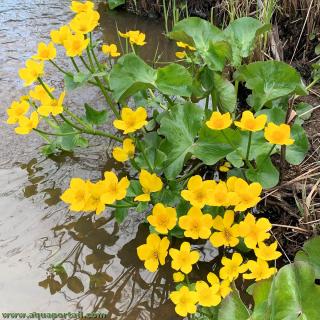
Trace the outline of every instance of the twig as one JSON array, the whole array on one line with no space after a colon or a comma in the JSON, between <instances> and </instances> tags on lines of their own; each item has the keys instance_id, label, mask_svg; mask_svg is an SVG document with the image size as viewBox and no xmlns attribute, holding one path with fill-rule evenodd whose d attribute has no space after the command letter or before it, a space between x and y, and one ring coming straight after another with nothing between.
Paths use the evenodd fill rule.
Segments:
<instances>
[{"instance_id":1,"label":"twig","mask_svg":"<svg viewBox=\"0 0 320 320\"><path fill-rule=\"evenodd\" d=\"M273 227L279 227L289 229L291 229L303 232L304 233L311 233L307 230L299 227L287 225L276 224L272 224Z\"/></svg>"}]
</instances>

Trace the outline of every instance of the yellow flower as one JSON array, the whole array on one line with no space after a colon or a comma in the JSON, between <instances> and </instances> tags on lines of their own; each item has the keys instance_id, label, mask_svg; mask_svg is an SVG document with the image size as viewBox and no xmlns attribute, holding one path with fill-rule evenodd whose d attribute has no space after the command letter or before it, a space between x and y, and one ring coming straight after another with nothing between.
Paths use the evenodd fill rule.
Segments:
<instances>
[{"instance_id":1,"label":"yellow flower","mask_svg":"<svg viewBox=\"0 0 320 320\"><path fill-rule=\"evenodd\" d=\"M219 166L219 171L224 172L228 172L232 166L231 165L230 163L226 161L223 165Z\"/></svg>"},{"instance_id":2,"label":"yellow flower","mask_svg":"<svg viewBox=\"0 0 320 320\"><path fill-rule=\"evenodd\" d=\"M89 43L89 39L85 39L85 38L83 34L77 33L79 34L71 35L63 42L66 52L66 55L70 57L80 56L82 53L87 47Z\"/></svg>"},{"instance_id":3,"label":"yellow flower","mask_svg":"<svg viewBox=\"0 0 320 320\"><path fill-rule=\"evenodd\" d=\"M256 248L257 244L264 241L264 240L269 239L270 235L267 231L271 230L272 226L268 219L264 218L261 218L256 221L255 217L250 213L246 215L244 220L239 223L239 235L244 238L245 245L249 248L252 249Z\"/></svg>"},{"instance_id":4,"label":"yellow flower","mask_svg":"<svg viewBox=\"0 0 320 320\"><path fill-rule=\"evenodd\" d=\"M181 282L184 281L185 277L186 276L182 273L180 272L176 272L174 273L173 274L173 281L177 283L177 282Z\"/></svg>"},{"instance_id":5,"label":"yellow flower","mask_svg":"<svg viewBox=\"0 0 320 320\"><path fill-rule=\"evenodd\" d=\"M223 266L219 271L219 275L221 279L231 281L237 279L240 273L244 273L247 269L247 266L244 264L242 264L243 260L242 256L238 253L233 253L231 260L225 257L222 257L221 262Z\"/></svg>"},{"instance_id":6,"label":"yellow flower","mask_svg":"<svg viewBox=\"0 0 320 320\"><path fill-rule=\"evenodd\" d=\"M118 51L117 45L113 44L108 45L104 44L103 46L102 44L102 52L107 55L110 55L112 57L116 57L120 56L120 53Z\"/></svg>"},{"instance_id":7,"label":"yellow flower","mask_svg":"<svg viewBox=\"0 0 320 320\"><path fill-rule=\"evenodd\" d=\"M38 127L39 121L38 113L36 112L32 112L30 118L23 116L19 118L19 127L15 128L15 133L23 135L28 134L34 129Z\"/></svg>"},{"instance_id":8,"label":"yellow flower","mask_svg":"<svg viewBox=\"0 0 320 320\"><path fill-rule=\"evenodd\" d=\"M277 125L271 122L270 121L264 131L264 136L267 141L273 144L284 145L290 145L294 143L294 139L290 138L290 133L291 129L289 125L285 124L283 124Z\"/></svg>"},{"instance_id":9,"label":"yellow flower","mask_svg":"<svg viewBox=\"0 0 320 320\"><path fill-rule=\"evenodd\" d=\"M202 208L207 204L210 202L210 197L212 196L212 192L214 189L216 184L213 180L209 180L203 181L201 177L197 175L190 178L187 185L188 189L186 190L182 190L181 192L181 196L186 200L190 202L192 206L196 207L201 209Z\"/></svg>"},{"instance_id":10,"label":"yellow flower","mask_svg":"<svg viewBox=\"0 0 320 320\"><path fill-rule=\"evenodd\" d=\"M213 228L221 232L214 232L210 238L211 244L215 247L226 246L235 247L239 242L239 227L237 224L233 225L234 221L234 212L231 210L226 210L223 218L218 215L213 220Z\"/></svg>"},{"instance_id":11,"label":"yellow flower","mask_svg":"<svg viewBox=\"0 0 320 320\"><path fill-rule=\"evenodd\" d=\"M105 204L113 204L115 201L124 199L126 197L127 191L128 188L130 183L127 177L123 177L119 182L118 179L114 172L110 171L106 171L104 174L104 180L102 180L103 183L104 193L101 197L101 201Z\"/></svg>"},{"instance_id":12,"label":"yellow flower","mask_svg":"<svg viewBox=\"0 0 320 320\"><path fill-rule=\"evenodd\" d=\"M134 201L141 201L146 202L150 201L150 193L155 192L161 191L163 186L163 183L161 179L154 173L152 174L147 171L143 169L142 169L140 174L139 177L139 181L142 187L142 191L145 193L135 197Z\"/></svg>"},{"instance_id":13,"label":"yellow flower","mask_svg":"<svg viewBox=\"0 0 320 320\"><path fill-rule=\"evenodd\" d=\"M267 115L263 114L256 117L256 119L251 111L244 111L242 114L241 120L239 121L235 121L234 123L235 125L243 130L249 131L253 132L263 130L267 121Z\"/></svg>"},{"instance_id":14,"label":"yellow flower","mask_svg":"<svg viewBox=\"0 0 320 320\"><path fill-rule=\"evenodd\" d=\"M210 286L204 281L197 281L196 284L196 291L199 304L204 307L211 307L216 306L221 302L221 298L218 292L219 290L219 285L217 284Z\"/></svg>"},{"instance_id":15,"label":"yellow flower","mask_svg":"<svg viewBox=\"0 0 320 320\"><path fill-rule=\"evenodd\" d=\"M94 30L99 23L100 16L98 12L93 10L89 10L91 11L82 12L78 13L69 23L70 27L75 33L86 34Z\"/></svg>"},{"instance_id":16,"label":"yellow flower","mask_svg":"<svg viewBox=\"0 0 320 320\"><path fill-rule=\"evenodd\" d=\"M120 162L124 162L133 157L135 152L135 146L132 139L126 138L128 139L124 139L123 143L123 147L115 147L113 150L113 155L114 159Z\"/></svg>"},{"instance_id":17,"label":"yellow flower","mask_svg":"<svg viewBox=\"0 0 320 320\"><path fill-rule=\"evenodd\" d=\"M118 32L120 36L124 38L128 38L131 44L133 44L141 46L145 45L146 43L145 41L146 35L138 30L133 30L135 31L129 31L125 33L120 32L120 31Z\"/></svg>"},{"instance_id":18,"label":"yellow flower","mask_svg":"<svg viewBox=\"0 0 320 320\"><path fill-rule=\"evenodd\" d=\"M209 121L206 122L206 124L210 129L215 130L223 130L231 126L232 122L232 120L229 112L222 114L220 112L214 111L216 112L213 112L209 120Z\"/></svg>"},{"instance_id":19,"label":"yellow flower","mask_svg":"<svg viewBox=\"0 0 320 320\"><path fill-rule=\"evenodd\" d=\"M151 226L155 227L155 229L158 233L163 234L167 234L169 230L172 230L176 225L177 220L177 216L176 209L171 207L165 207L163 204L159 203L154 206L154 207L152 211L152 215L148 215L147 219Z\"/></svg>"},{"instance_id":20,"label":"yellow flower","mask_svg":"<svg viewBox=\"0 0 320 320\"><path fill-rule=\"evenodd\" d=\"M7 109L8 118L7 120L7 124L14 124L18 122L21 117L25 115L28 111L30 106L28 102L27 101L23 101L17 102L19 101L13 101L10 107L10 108Z\"/></svg>"},{"instance_id":21,"label":"yellow flower","mask_svg":"<svg viewBox=\"0 0 320 320\"><path fill-rule=\"evenodd\" d=\"M70 30L69 26L63 26L56 30L51 30L50 34L51 38L51 39L55 44L62 45L64 44L64 40L65 42L72 34L71 30Z\"/></svg>"},{"instance_id":22,"label":"yellow flower","mask_svg":"<svg viewBox=\"0 0 320 320\"><path fill-rule=\"evenodd\" d=\"M186 52L184 51L177 51L175 54L177 58L182 59L186 58L187 56Z\"/></svg>"},{"instance_id":23,"label":"yellow flower","mask_svg":"<svg viewBox=\"0 0 320 320\"><path fill-rule=\"evenodd\" d=\"M263 242L259 242L258 247L253 249L257 258L267 261L274 260L278 259L281 255L282 254L278 251L277 250L277 242L275 242L271 244L268 246L264 243Z\"/></svg>"},{"instance_id":24,"label":"yellow flower","mask_svg":"<svg viewBox=\"0 0 320 320\"><path fill-rule=\"evenodd\" d=\"M183 42L176 42L177 46L181 48L188 49L192 51L195 51L196 49L196 48L187 44Z\"/></svg>"},{"instance_id":25,"label":"yellow flower","mask_svg":"<svg viewBox=\"0 0 320 320\"><path fill-rule=\"evenodd\" d=\"M238 202L235 207L233 211L244 211L257 205L261 199L260 195L262 191L262 186L258 183L254 182L254 183L249 184L241 178L232 177L227 180L227 186L229 191L237 194L238 198Z\"/></svg>"},{"instance_id":26,"label":"yellow flower","mask_svg":"<svg viewBox=\"0 0 320 320\"><path fill-rule=\"evenodd\" d=\"M196 304L198 300L196 291L190 291L188 287L186 286L182 286L179 290L171 292L170 294L170 298L172 302L176 305L175 308L175 312L179 315L183 317L185 317L189 314L195 314L197 309Z\"/></svg>"},{"instance_id":27,"label":"yellow flower","mask_svg":"<svg viewBox=\"0 0 320 320\"><path fill-rule=\"evenodd\" d=\"M179 219L179 226L184 230L184 236L189 237L193 239L207 239L210 237L212 224L212 216L209 214L203 214L199 208L193 207L188 210L187 215L181 216Z\"/></svg>"},{"instance_id":28,"label":"yellow flower","mask_svg":"<svg viewBox=\"0 0 320 320\"><path fill-rule=\"evenodd\" d=\"M208 272L207 278L208 282L213 286L214 285L219 285L219 289L217 293L218 294L222 297L220 298L225 298L232 290L230 286L230 281L226 280L220 281L219 279L214 273L210 272L209 274Z\"/></svg>"},{"instance_id":29,"label":"yellow flower","mask_svg":"<svg viewBox=\"0 0 320 320\"><path fill-rule=\"evenodd\" d=\"M69 209L76 212L83 211L86 205L88 199L90 195L89 192L88 183L82 179L80 178L72 178L70 182L70 187L60 196L61 200L70 205Z\"/></svg>"},{"instance_id":30,"label":"yellow flower","mask_svg":"<svg viewBox=\"0 0 320 320\"><path fill-rule=\"evenodd\" d=\"M28 59L26 62L26 68L23 68L19 70L19 75L22 80L24 80L24 86L28 86L30 85L38 79L38 77L42 76L44 72L44 65L43 61L39 62L33 61L35 60Z\"/></svg>"},{"instance_id":31,"label":"yellow flower","mask_svg":"<svg viewBox=\"0 0 320 320\"><path fill-rule=\"evenodd\" d=\"M137 253L140 260L144 261L144 265L147 270L151 272L155 272L159 265L165 265L165 259L168 253L168 250L170 243L167 237L161 238L156 234L151 234L147 237L146 244L142 245L137 248Z\"/></svg>"},{"instance_id":32,"label":"yellow flower","mask_svg":"<svg viewBox=\"0 0 320 320\"><path fill-rule=\"evenodd\" d=\"M90 1L87 1L84 3L77 1L72 1L70 8L73 12L78 13L90 11L94 9L94 3Z\"/></svg>"},{"instance_id":33,"label":"yellow flower","mask_svg":"<svg viewBox=\"0 0 320 320\"><path fill-rule=\"evenodd\" d=\"M199 259L200 255L198 251L191 251L191 247L189 242L183 242L181 245L180 250L173 248L169 249L169 253L172 259L171 266L174 270L180 270L184 273L187 274L191 272L192 270L192 265L196 263Z\"/></svg>"},{"instance_id":34,"label":"yellow flower","mask_svg":"<svg viewBox=\"0 0 320 320\"><path fill-rule=\"evenodd\" d=\"M125 131L124 132L124 134L131 133L136 131L140 129L147 124L147 114L146 110L142 107L138 107L135 111L129 108L126 107L121 110L121 120L114 120L113 124L117 129Z\"/></svg>"},{"instance_id":35,"label":"yellow flower","mask_svg":"<svg viewBox=\"0 0 320 320\"><path fill-rule=\"evenodd\" d=\"M230 192L227 187L226 183L223 181L219 181L219 183L215 185L215 186L211 194L210 200L208 201L208 205L213 206L223 206L227 207L232 205L236 205L239 201L239 199L238 195L234 192Z\"/></svg>"},{"instance_id":36,"label":"yellow flower","mask_svg":"<svg viewBox=\"0 0 320 320\"><path fill-rule=\"evenodd\" d=\"M243 274L243 278L246 279L255 279L255 281L259 281L261 280L270 278L275 272L276 274L276 268L272 267L273 268L269 268L269 266L267 262L261 259L257 259L257 261L251 260L248 261L246 265L251 272L252 273L247 274Z\"/></svg>"},{"instance_id":37,"label":"yellow flower","mask_svg":"<svg viewBox=\"0 0 320 320\"><path fill-rule=\"evenodd\" d=\"M95 211L97 215L98 215L105 210L105 204L102 200L102 196L104 195L104 191L105 183L102 181L98 181L97 183L93 183L89 181L87 182L88 186L88 190L89 196L86 202L85 206L83 210L91 212L91 211Z\"/></svg>"},{"instance_id":38,"label":"yellow flower","mask_svg":"<svg viewBox=\"0 0 320 320\"><path fill-rule=\"evenodd\" d=\"M56 49L54 46L53 42L50 42L47 46L44 42L40 42L38 45L38 48L37 55L35 55L31 58L38 60L44 61L49 60L53 60L56 56Z\"/></svg>"},{"instance_id":39,"label":"yellow flower","mask_svg":"<svg viewBox=\"0 0 320 320\"><path fill-rule=\"evenodd\" d=\"M38 85L34 87L34 89L29 91L29 93L30 97L34 99L34 100L43 101L50 98L47 92L42 85ZM45 85L48 90L48 91L52 93L55 89L50 87L46 84Z\"/></svg>"},{"instance_id":40,"label":"yellow flower","mask_svg":"<svg viewBox=\"0 0 320 320\"><path fill-rule=\"evenodd\" d=\"M41 106L37 109L38 113L42 116L47 117L51 114L54 116L55 116L62 113L63 111L63 103L65 96L65 92L62 92L59 98L60 99L52 99L52 98L48 96L42 100L42 102Z\"/></svg>"}]
</instances>

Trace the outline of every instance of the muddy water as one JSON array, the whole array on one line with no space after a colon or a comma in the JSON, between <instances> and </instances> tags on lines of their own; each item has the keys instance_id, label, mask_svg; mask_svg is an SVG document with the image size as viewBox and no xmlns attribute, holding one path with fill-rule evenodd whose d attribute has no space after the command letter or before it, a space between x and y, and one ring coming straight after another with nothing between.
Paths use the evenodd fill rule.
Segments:
<instances>
[{"instance_id":1,"label":"muddy water","mask_svg":"<svg viewBox=\"0 0 320 320\"><path fill-rule=\"evenodd\" d=\"M172 275L163 271L153 274L145 271L136 256L136 247L145 241L148 230L141 224L142 215L133 212L121 226L117 225L109 212L97 216L70 213L64 204L59 201L60 194L67 186L71 177L77 176L94 180L101 178L103 171L114 167L121 170L110 158L111 142L98 138L92 139L88 149L46 159L37 152L42 142L36 135L16 136L11 128L2 122L6 119L5 110L12 101L27 93L17 75L25 60L34 54L38 40L48 41L50 30L67 22L72 16L68 8L70 0L2 0L0 8L0 136L0 312L88 312L99 311L107 314L108 319L175 319L173 308L168 299ZM123 13L107 12L104 4L97 3L102 18L97 37L109 42L117 42L116 25L121 30L138 28L147 33L148 46L140 53L147 59L152 61L157 45L164 61L173 53L172 45L161 36L162 26L160 22L143 19ZM68 96L68 104L74 106L75 110L85 101L98 108L103 106L104 100L94 89L88 88L85 93L81 88ZM59 89L64 85L53 69L47 66L45 81ZM67 68L68 64L58 57L57 62ZM204 258L215 254L210 251L204 254Z\"/></svg>"}]
</instances>

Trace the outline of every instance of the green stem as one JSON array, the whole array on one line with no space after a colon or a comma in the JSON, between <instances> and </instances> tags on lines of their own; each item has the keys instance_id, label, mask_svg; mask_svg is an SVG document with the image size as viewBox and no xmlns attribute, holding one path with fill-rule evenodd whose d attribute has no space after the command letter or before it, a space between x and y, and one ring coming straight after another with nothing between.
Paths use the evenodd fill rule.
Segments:
<instances>
[{"instance_id":1,"label":"green stem","mask_svg":"<svg viewBox=\"0 0 320 320\"><path fill-rule=\"evenodd\" d=\"M80 55L80 60L81 60L83 64L90 73L93 73L93 71L86 62L84 58L81 56Z\"/></svg>"},{"instance_id":2,"label":"green stem","mask_svg":"<svg viewBox=\"0 0 320 320\"><path fill-rule=\"evenodd\" d=\"M276 146L276 144L274 144L271 148L270 150L264 159L263 162L267 160L269 158L273 151Z\"/></svg>"},{"instance_id":3,"label":"green stem","mask_svg":"<svg viewBox=\"0 0 320 320\"><path fill-rule=\"evenodd\" d=\"M42 77L38 77L38 80L41 85L47 93L51 99L55 99L55 98L46 86L42 79L40 78Z\"/></svg>"},{"instance_id":4,"label":"green stem","mask_svg":"<svg viewBox=\"0 0 320 320\"><path fill-rule=\"evenodd\" d=\"M239 81L237 80L235 80L235 93L237 98L238 92Z\"/></svg>"},{"instance_id":5,"label":"green stem","mask_svg":"<svg viewBox=\"0 0 320 320\"><path fill-rule=\"evenodd\" d=\"M135 141L138 148L141 152L143 156L146 161L147 164L150 171L153 172L154 170L150 162L149 161L149 160L145 153L143 146L142 146L140 141L139 138L136 138ZM133 138L133 136L130 137Z\"/></svg>"},{"instance_id":6,"label":"green stem","mask_svg":"<svg viewBox=\"0 0 320 320\"><path fill-rule=\"evenodd\" d=\"M59 66L52 60L50 58L49 62L61 72L67 75L70 75L70 73L69 73L64 70Z\"/></svg>"},{"instance_id":7,"label":"green stem","mask_svg":"<svg viewBox=\"0 0 320 320\"><path fill-rule=\"evenodd\" d=\"M94 71L95 68L94 67L93 61L91 55L90 49L88 46L87 49L86 49L90 65L92 70Z\"/></svg>"},{"instance_id":8,"label":"green stem","mask_svg":"<svg viewBox=\"0 0 320 320\"><path fill-rule=\"evenodd\" d=\"M203 163L200 163L198 164L190 171L185 175L177 179L176 178L176 182L180 182L183 181L193 175L200 167L204 165Z\"/></svg>"},{"instance_id":9,"label":"green stem","mask_svg":"<svg viewBox=\"0 0 320 320\"><path fill-rule=\"evenodd\" d=\"M169 96L164 94L165 99L166 99L171 106L175 105L174 104L174 103Z\"/></svg>"},{"instance_id":10,"label":"green stem","mask_svg":"<svg viewBox=\"0 0 320 320\"><path fill-rule=\"evenodd\" d=\"M249 157L251 145L252 137L252 131L249 131L248 145L247 146L246 158L245 160L247 164L249 161Z\"/></svg>"},{"instance_id":11,"label":"green stem","mask_svg":"<svg viewBox=\"0 0 320 320\"><path fill-rule=\"evenodd\" d=\"M77 72L80 72L80 70L77 65L74 58L72 57L70 57L72 63L74 67Z\"/></svg>"},{"instance_id":12,"label":"green stem","mask_svg":"<svg viewBox=\"0 0 320 320\"><path fill-rule=\"evenodd\" d=\"M138 205L136 204L120 205L110 205L112 204L108 205L110 204L106 205L106 207L115 208L128 208L135 207Z\"/></svg>"},{"instance_id":13,"label":"green stem","mask_svg":"<svg viewBox=\"0 0 320 320\"><path fill-rule=\"evenodd\" d=\"M320 79L319 77L315 78L306 88L306 90L310 90Z\"/></svg>"},{"instance_id":14,"label":"green stem","mask_svg":"<svg viewBox=\"0 0 320 320\"><path fill-rule=\"evenodd\" d=\"M33 129L39 136L43 138L46 142L50 144L51 142L49 138L45 135L40 132L36 132L38 131L35 129Z\"/></svg>"},{"instance_id":15,"label":"green stem","mask_svg":"<svg viewBox=\"0 0 320 320\"><path fill-rule=\"evenodd\" d=\"M81 132L76 132L60 133L56 133L46 132L39 129L34 128L33 130L39 133L44 135L59 136L63 136L74 135L79 133Z\"/></svg>"}]
</instances>

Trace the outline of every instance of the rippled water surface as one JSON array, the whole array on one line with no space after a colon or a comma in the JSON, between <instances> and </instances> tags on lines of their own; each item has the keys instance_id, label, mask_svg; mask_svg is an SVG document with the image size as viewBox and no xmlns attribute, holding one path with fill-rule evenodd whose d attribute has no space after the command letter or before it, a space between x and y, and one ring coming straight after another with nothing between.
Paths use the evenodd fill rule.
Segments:
<instances>
[{"instance_id":1,"label":"rippled water surface","mask_svg":"<svg viewBox=\"0 0 320 320\"><path fill-rule=\"evenodd\" d=\"M73 16L68 7L70 0L2 0L0 8L0 120L0 263L0 312L65 312L80 311L87 312L98 311L107 313L109 319L176 319L171 304L168 300L172 274L163 270L155 274L145 272L136 255L136 247L145 241L147 230L140 224L143 215L134 213L119 227L108 212L98 216L70 213L64 204L59 201L60 194L68 185L71 177L78 176L83 178L100 179L104 170L115 166L110 157L111 142L99 138L91 139L89 148L76 151L73 155L69 154L52 157L48 160L39 154L39 148L42 142L36 135L18 136L3 122L6 118L5 111L12 101L27 93L17 75L25 60L35 53L37 44L40 40L47 41L50 30L67 22ZM164 61L172 55L173 47L162 35L162 24L158 21L139 18L125 13L107 12L105 4L96 2L101 15L101 26L96 36L109 42L117 42L116 27L122 30L138 28L147 33L148 45L141 53L147 59L151 60L158 45ZM96 107L103 106L104 100L93 88L79 89L68 96L68 103L74 108L86 101ZM51 85L61 89L63 84L53 69L48 66L45 80ZM58 57L57 61L68 68L63 59ZM203 258L214 253L204 251Z\"/></svg>"}]
</instances>

